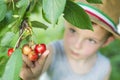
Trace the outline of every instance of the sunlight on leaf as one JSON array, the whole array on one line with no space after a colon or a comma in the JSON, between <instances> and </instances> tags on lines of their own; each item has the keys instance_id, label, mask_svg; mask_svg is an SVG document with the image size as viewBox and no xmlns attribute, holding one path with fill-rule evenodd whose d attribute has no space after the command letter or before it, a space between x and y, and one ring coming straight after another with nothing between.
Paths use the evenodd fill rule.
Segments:
<instances>
[{"instance_id":1,"label":"sunlight on leaf","mask_svg":"<svg viewBox=\"0 0 120 80\"><path fill-rule=\"evenodd\" d=\"M56 23L58 18L59 18L62 13L63 13L66 2L66 0L43 0L43 11L44 15L48 22L53 23L51 24L55 24Z\"/></svg>"},{"instance_id":2,"label":"sunlight on leaf","mask_svg":"<svg viewBox=\"0 0 120 80\"><path fill-rule=\"evenodd\" d=\"M15 34L12 32L7 32L2 39L0 45L3 46L9 46L9 44L14 37Z\"/></svg>"},{"instance_id":3,"label":"sunlight on leaf","mask_svg":"<svg viewBox=\"0 0 120 80\"><path fill-rule=\"evenodd\" d=\"M27 0L21 0L17 3L16 7L20 8L21 7L25 6L30 2Z\"/></svg>"}]
</instances>

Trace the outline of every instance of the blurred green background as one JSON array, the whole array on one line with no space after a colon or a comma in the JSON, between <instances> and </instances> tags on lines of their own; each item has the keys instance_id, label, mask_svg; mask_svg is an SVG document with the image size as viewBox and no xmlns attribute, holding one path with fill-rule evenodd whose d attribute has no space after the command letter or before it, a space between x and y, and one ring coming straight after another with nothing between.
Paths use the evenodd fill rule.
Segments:
<instances>
[{"instance_id":1,"label":"blurred green background","mask_svg":"<svg viewBox=\"0 0 120 80\"><path fill-rule=\"evenodd\" d=\"M120 40L116 40L114 41L106 47L105 47L99 50L102 52L102 53L110 59L112 66L112 74L111 72L110 80L120 80Z\"/></svg>"}]
</instances>

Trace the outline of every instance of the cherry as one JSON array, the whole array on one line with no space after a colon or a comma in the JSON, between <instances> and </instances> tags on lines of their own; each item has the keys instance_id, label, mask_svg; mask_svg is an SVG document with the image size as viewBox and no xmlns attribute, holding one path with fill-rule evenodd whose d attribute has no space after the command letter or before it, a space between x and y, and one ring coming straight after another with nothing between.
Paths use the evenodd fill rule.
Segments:
<instances>
[{"instance_id":1,"label":"cherry","mask_svg":"<svg viewBox=\"0 0 120 80\"><path fill-rule=\"evenodd\" d=\"M9 48L8 50L8 54L6 54L10 57L13 52L14 52L14 48Z\"/></svg>"},{"instance_id":2,"label":"cherry","mask_svg":"<svg viewBox=\"0 0 120 80\"><path fill-rule=\"evenodd\" d=\"M44 44L36 44L34 50L36 53L37 54L43 54L46 49L46 45Z\"/></svg>"},{"instance_id":3,"label":"cherry","mask_svg":"<svg viewBox=\"0 0 120 80\"><path fill-rule=\"evenodd\" d=\"M28 44L25 44L22 49L22 53L26 55L27 55L32 51L31 46L30 48Z\"/></svg>"},{"instance_id":4,"label":"cherry","mask_svg":"<svg viewBox=\"0 0 120 80\"><path fill-rule=\"evenodd\" d=\"M37 45L31 44L25 44L22 48L22 53L27 56L29 57L27 58L31 61L36 61L39 57L39 55L43 54L46 49L46 45L44 44L35 44Z\"/></svg>"},{"instance_id":5,"label":"cherry","mask_svg":"<svg viewBox=\"0 0 120 80\"><path fill-rule=\"evenodd\" d=\"M33 51L31 51L29 55L28 53L28 56L29 60L34 61L36 61L38 59L38 55Z\"/></svg>"}]
</instances>

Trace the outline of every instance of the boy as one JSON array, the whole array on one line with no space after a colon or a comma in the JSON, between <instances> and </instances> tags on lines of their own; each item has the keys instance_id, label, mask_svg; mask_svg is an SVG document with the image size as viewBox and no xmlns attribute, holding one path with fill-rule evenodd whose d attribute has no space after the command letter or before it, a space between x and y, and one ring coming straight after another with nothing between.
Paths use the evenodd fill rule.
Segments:
<instances>
[{"instance_id":1,"label":"boy","mask_svg":"<svg viewBox=\"0 0 120 80\"><path fill-rule=\"evenodd\" d=\"M38 80L39 76L41 77L42 73L46 71L46 77L42 80L79 80L109 80L110 73L111 71L111 67L109 59L102 55L99 51L100 48L105 46L107 45L116 38L120 38L120 35L115 27L115 26L112 20L102 13L102 12L95 8L89 5L81 3L78 3L88 14L92 22L93 27L94 31L84 29L80 29L76 27L69 23L70 22L65 21L65 29L64 36L63 40L56 41L49 44L47 50L46 51L34 64L30 61L29 61L25 55L23 55L24 66L22 68L21 73L20 75L23 80Z\"/></svg>"}]
</instances>

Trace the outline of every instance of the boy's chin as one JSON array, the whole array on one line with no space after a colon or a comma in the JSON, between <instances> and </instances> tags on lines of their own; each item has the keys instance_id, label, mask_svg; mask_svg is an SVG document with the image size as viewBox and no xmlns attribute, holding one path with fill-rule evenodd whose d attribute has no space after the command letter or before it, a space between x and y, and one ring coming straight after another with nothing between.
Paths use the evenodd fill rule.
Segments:
<instances>
[{"instance_id":1,"label":"boy's chin","mask_svg":"<svg viewBox=\"0 0 120 80\"><path fill-rule=\"evenodd\" d=\"M78 54L73 53L69 54L69 57L74 60L83 60L87 58L88 57Z\"/></svg>"}]
</instances>

